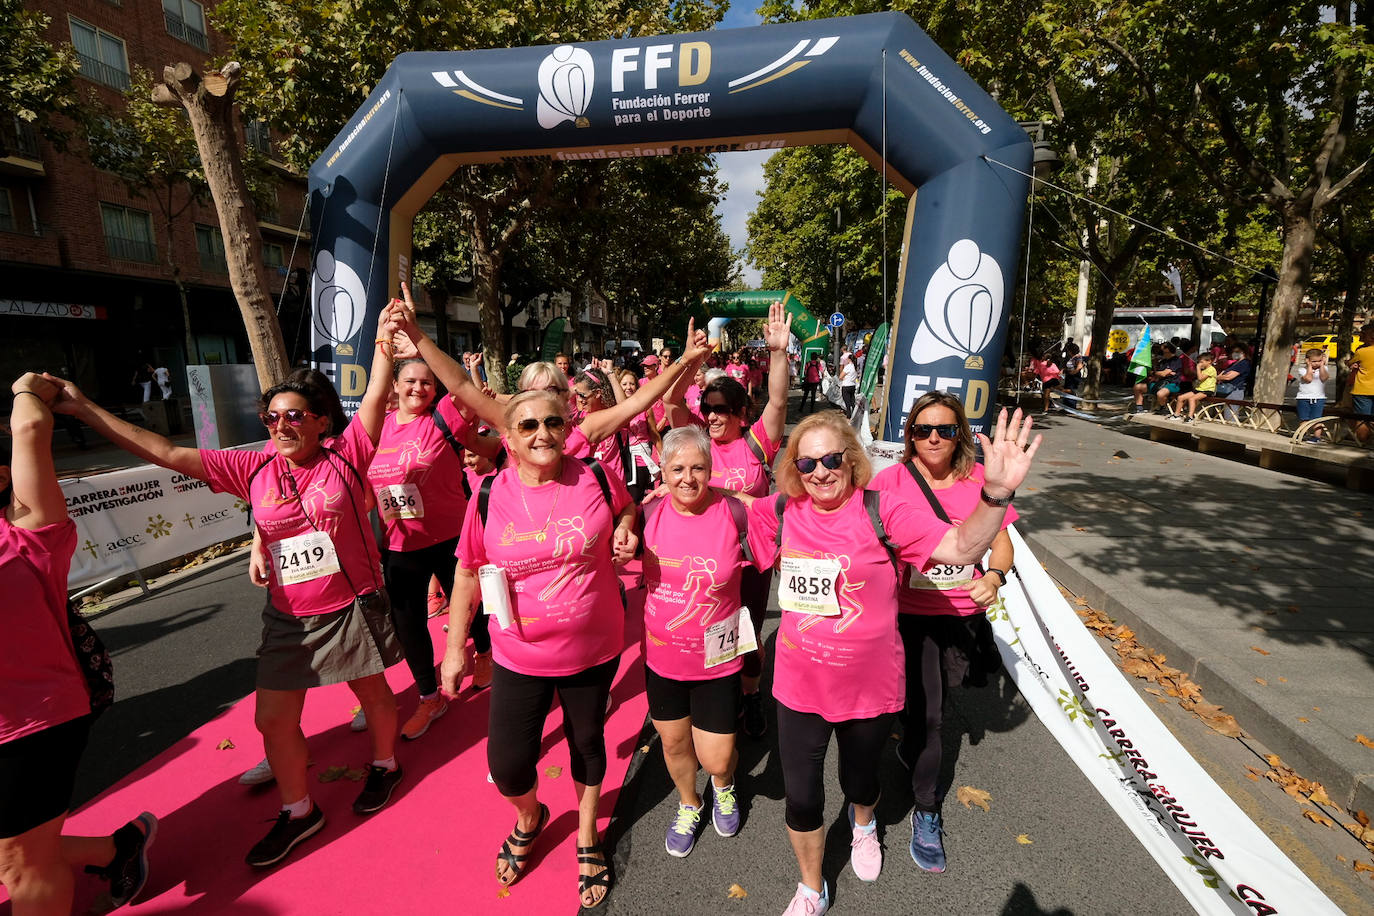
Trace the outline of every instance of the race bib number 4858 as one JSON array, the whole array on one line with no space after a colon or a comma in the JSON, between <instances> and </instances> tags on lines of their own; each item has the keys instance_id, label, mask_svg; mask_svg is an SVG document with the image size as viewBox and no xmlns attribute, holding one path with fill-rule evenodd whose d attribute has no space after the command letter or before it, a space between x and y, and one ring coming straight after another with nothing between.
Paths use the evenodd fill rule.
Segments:
<instances>
[{"instance_id":1,"label":"race bib number 4858","mask_svg":"<svg viewBox=\"0 0 1374 916\"><path fill-rule=\"evenodd\" d=\"M778 593L780 607L784 610L798 613L837 617L840 613L837 593L840 564L837 560L802 557L783 557L780 562Z\"/></svg>"}]
</instances>

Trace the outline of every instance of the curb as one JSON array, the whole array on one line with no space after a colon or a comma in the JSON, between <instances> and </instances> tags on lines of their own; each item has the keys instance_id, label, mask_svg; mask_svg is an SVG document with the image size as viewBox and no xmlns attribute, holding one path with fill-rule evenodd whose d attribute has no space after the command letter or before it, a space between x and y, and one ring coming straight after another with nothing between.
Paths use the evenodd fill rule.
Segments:
<instances>
[{"instance_id":1,"label":"curb","mask_svg":"<svg viewBox=\"0 0 1374 916\"><path fill-rule=\"evenodd\" d=\"M1172 665L1186 672L1202 685L1208 700L1222 706L1238 719L1246 732L1255 736L1305 777L1321 782L1335 802L1355 810L1374 810L1374 774L1337 759L1309 740L1291 725L1288 717L1280 717L1273 706L1252 696L1246 688L1227 676L1225 659L1200 656L1185 649L1168 634L1149 623L1145 616L1109 593L1075 567L1055 554L1051 543L1031 532L1023 532L1023 536L1047 571L1057 582L1111 617L1127 624L1136 631L1141 642L1167 655Z\"/></svg>"}]
</instances>

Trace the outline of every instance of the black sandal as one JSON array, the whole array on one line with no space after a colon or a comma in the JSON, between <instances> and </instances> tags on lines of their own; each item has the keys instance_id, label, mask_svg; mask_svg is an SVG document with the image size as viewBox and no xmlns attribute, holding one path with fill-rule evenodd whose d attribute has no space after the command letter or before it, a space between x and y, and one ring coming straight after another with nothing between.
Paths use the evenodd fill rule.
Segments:
<instances>
[{"instance_id":1,"label":"black sandal","mask_svg":"<svg viewBox=\"0 0 1374 916\"><path fill-rule=\"evenodd\" d=\"M523 863L528 856L531 847L546 825L550 817L550 809L541 802L539 819L533 831L528 833L515 827L504 842L498 855L498 864L504 861L513 877L508 881L503 881L498 870L497 878L505 887L510 887L522 877ZM511 845L513 842L522 846L524 850L521 854L514 853Z\"/></svg>"},{"instance_id":2,"label":"black sandal","mask_svg":"<svg viewBox=\"0 0 1374 916\"><path fill-rule=\"evenodd\" d=\"M600 863L603 867L600 872L590 875L578 874L579 895L579 902L584 909L593 909L601 905L607 897L611 886L611 876L608 863L601 847L597 846L576 847L578 865ZM600 898L590 905L583 902L584 894L596 887L603 887L607 890Z\"/></svg>"}]
</instances>

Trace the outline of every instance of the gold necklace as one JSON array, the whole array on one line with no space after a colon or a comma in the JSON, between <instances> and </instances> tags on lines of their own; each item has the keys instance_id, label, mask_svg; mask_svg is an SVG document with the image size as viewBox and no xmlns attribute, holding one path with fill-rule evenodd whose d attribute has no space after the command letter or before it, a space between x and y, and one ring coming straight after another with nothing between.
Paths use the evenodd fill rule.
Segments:
<instances>
[{"instance_id":1,"label":"gold necklace","mask_svg":"<svg viewBox=\"0 0 1374 916\"><path fill-rule=\"evenodd\" d=\"M553 482L555 489L555 496L546 520L542 527L538 529L534 535L536 542L541 543L545 541L547 537L546 531L551 522L561 491L556 477ZM522 504L529 520L533 525L534 519L525 495L526 486L517 480Z\"/></svg>"}]
</instances>

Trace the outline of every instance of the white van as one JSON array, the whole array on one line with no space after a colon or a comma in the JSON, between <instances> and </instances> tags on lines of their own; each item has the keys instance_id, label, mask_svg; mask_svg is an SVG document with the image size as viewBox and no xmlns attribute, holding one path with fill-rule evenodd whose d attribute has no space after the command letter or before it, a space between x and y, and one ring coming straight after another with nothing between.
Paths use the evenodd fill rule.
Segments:
<instances>
[{"instance_id":1,"label":"white van","mask_svg":"<svg viewBox=\"0 0 1374 916\"><path fill-rule=\"evenodd\" d=\"M1119 308L1115 310L1108 338L1107 357L1117 352L1125 352L1133 349L1147 325L1151 328L1152 342L1167 341L1174 337L1189 338L1192 332L1193 310L1189 308L1147 307L1143 308ZM1227 332L1216 320L1211 309L1204 310L1200 349L1206 349L1225 338ZM1079 341L1081 349L1086 355L1089 349L1094 312L1088 309L1083 340ZM1064 342L1071 340L1073 318L1071 314L1065 319L1063 337Z\"/></svg>"}]
</instances>

